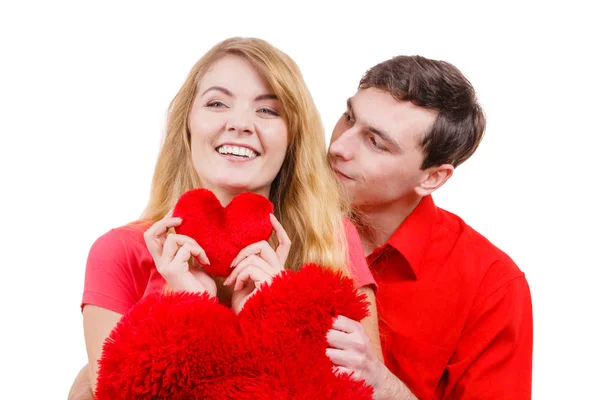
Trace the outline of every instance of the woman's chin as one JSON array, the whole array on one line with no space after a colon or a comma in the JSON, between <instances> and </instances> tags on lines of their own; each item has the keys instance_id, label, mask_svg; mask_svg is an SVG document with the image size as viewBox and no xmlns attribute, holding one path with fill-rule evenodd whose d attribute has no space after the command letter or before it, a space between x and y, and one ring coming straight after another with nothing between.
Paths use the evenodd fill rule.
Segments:
<instances>
[{"instance_id":1,"label":"woman's chin","mask_svg":"<svg viewBox=\"0 0 600 400\"><path fill-rule=\"evenodd\" d=\"M219 176L214 176L203 179L200 176L200 181L204 183L202 186L206 189L211 190L222 201L229 202L232 197L245 192L251 192L264 195L268 198L270 187L268 183L254 181L242 176L238 177L229 175Z\"/></svg>"},{"instance_id":2,"label":"woman's chin","mask_svg":"<svg viewBox=\"0 0 600 400\"><path fill-rule=\"evenodd\" d=\"M254 185L246 179L235 179L230 178L220 181L220 187L225 190L232 191L248 191L253 189Z\"/></svg>"},{"instance_id":3,"label":"woman's chin","mask_svg":"<svg viewBox=\"0 0 600 400\"><path fill-rule=\"evenodd\" d=\"M262 194L268 194L269 188L264 186L258 185L254 183L246 181L240 180L230 180L220 182L218 186L218 190L228 194L235 195L246 192L252 192Z\"/></svg>"}]
</instances>

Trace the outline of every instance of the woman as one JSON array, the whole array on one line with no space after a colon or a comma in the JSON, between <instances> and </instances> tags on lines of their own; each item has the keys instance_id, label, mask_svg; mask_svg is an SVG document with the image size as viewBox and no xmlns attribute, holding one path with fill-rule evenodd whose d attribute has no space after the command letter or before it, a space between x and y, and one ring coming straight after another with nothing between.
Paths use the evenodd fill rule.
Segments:
<instances>
[{"instance_id":1,"label":"woman","mask_svg":"<svg viewBox=\"0 0 600 400\"><path fill-rule=\"evenodd\" d=\"M150 200L141 221L110 231L95 242L89 254L82 305L85 337L90 367L86 372L94 390L103 342L124 313L145 295L162 289L166 283L172 290L207 291L238 312L261 283L268 282L284 268L294 270L307 263L315 263L350 273L371 302L370 316L362 322L374 343L379 344L372 286L374 281L363 258L360 241L354 227L343 219L344 203L336 188L337 183L327 164L323 131L319 115L298 68L291 58L264 41L257 39L233 38L217 44L195 64L170 106L166 134L158 159L153 180ZM274 214L271 218L276 237L271 246L264 242L254 244L242 250L234 262L232 276L229 280L213 279L198 266L189 267L188 260L193 257L204 263L208 262L202 248L192 239L182 235L168 234L168 230L182 222L168 214L183 193L199 186L211 190L225 207L236 194L249 191L267 196L274 205Z\"/></svg>"}]
</instances>

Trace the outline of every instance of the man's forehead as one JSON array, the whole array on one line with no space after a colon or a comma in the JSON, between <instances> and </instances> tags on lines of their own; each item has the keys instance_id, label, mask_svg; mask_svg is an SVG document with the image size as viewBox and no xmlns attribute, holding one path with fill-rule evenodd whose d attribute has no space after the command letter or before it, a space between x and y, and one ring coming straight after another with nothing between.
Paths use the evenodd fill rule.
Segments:
<instances>
[{"instance_id":1,"label":"man's forehead","mask_svg":"<svg viewBox=\"0 0 600 400\"><path fill-rule=\"evenodd\" d=\"M368 88L366 89L359 89L355 95L348 99L348 104L352 109L358 122L380 127L388 132L394 137L399 139L409 133L419 136L429 130L437 116L437 111L418 106L409 101L400 101L396 99L389 93L383 90L375 88Z\"/></svg>"}]
</instances>

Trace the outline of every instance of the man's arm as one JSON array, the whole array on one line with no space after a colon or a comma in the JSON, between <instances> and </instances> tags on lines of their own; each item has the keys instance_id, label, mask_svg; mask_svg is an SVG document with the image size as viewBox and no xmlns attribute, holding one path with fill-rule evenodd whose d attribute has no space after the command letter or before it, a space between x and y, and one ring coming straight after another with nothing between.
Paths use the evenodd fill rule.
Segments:
<instances>
[{"instance_id":1,"label":"man's arm","mask_svg":"<svg viewBox=\"0 0 600 400\"><path fill-rule=\"evenodd\" d=\"M533 330L531 297L529 288L524 276L520 275L496 288L474 305L456 349L446 368L447 378L443 399L459 399L502 398L518 400L531 399Z\"/></svg>"},{"instance_id":2,"label":"man's arm","mask_svg":"<svg viewBox=\"0 0 600 400\"><path fill-rule=\"evenodd\" d=\"M332 329L328 332L327 339L330 347L326 350L329 358L337 367L337 373L352 373L354 378L363 380L374 389L374 400L412 400L417 398L410 391L405 384L393 375L378 357L377 352L373 348L363 326L357 322L341 316L334 321Z\"/></svg>"},{"instance_id":3,"label":"man's arm","mask_svg":"<svg viewBox=\"0 0 600 400\"><path fill-rule=\"evenodd\" d=\"M377 383L374 386L374 400L417 400L417 397L413 395L406 385L390 372L383 363L380 363L381 371L378 378L376 378Z\"/></svg>"}]
</instances>

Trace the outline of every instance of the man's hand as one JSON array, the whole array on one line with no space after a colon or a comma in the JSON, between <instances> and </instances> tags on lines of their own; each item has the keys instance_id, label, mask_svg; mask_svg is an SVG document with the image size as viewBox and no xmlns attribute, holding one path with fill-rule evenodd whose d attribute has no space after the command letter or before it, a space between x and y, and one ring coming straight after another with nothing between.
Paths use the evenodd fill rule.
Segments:
<instances>
[{"instance_id":1,"label":"man's hand","mask_svg":"<svg viewBox=\"0 0 600 400\"><path fill-rule=\"evenodd\" d=\"M357 380L364 380L366 384L372 386L374 390L374 399L412 400L416 398L404 384L388 370L386 366L379 360L362 325L358 322L340 315L334 322L332 328L327 334L327 338L330 348L326 348L326 353L335 366L337 374L347 373Z\"/></svg>"},{"instance_id":2,"label":"man's hand","mask_svg":"<svg viewBox=\"0 0 600 400\"><path fill-rule=\"evenodd\" d=\"M330 347L326 351L327 355L336 366L336 372L352 374L358 380L365 380L367 384L375 387L378 377L381 374L383 365L379 360L362 325L358 322L343 316L340 316L334 320L332 328L327 335L327 340Z\"/></svg>"}]
</instances>

